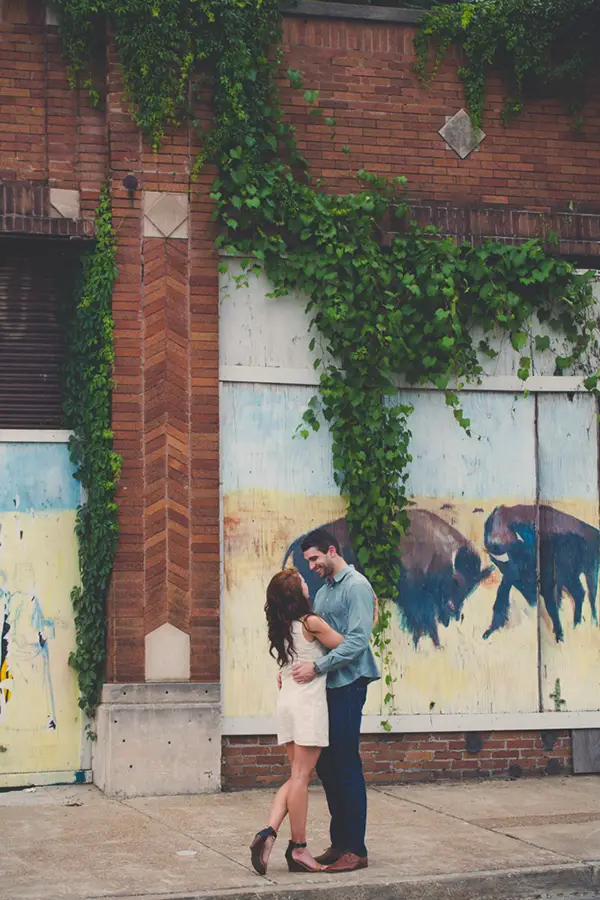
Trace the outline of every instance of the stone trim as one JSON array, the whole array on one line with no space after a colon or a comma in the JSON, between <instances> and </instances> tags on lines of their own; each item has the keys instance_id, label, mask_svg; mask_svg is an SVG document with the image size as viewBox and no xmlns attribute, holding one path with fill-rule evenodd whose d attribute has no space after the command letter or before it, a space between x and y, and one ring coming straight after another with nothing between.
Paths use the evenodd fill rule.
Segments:
<instances>
[{"instance_id":1,"label":"stone trim","mask_svg":"<svg viewBox=\"0 0 600 900\"><path fill-rule=\"evenodd\" d=\"M175 704L193 704L199 706L213 707L220 705L220 684L215 682L195 683L184 682L174 683L128 683L124 684L104 683L101 696L101 705L136 705L145 704L167 706Z\"/></svg>"},{"instance_id":2,"label":"stone trim","mask_svg":"<svg viewBox=\"0 0 600 900\"><path fill-rule=\"evenodd\" d=\"M320 0L282 0L282 10L285 15L296 16L367 20L377 22L390 22L400 24L417 24L426 11L415 9L403 9L375 6L365 6L357 4L346 4L334 2L320 2Z\"/></svg>"},{"instance_id":3,"label":"stone trim","mask_svg":"<svg viewBox=\"0 0 600 900\"><path fill-rule=\"evenodd\" d=\"M190 635L170 623L166 622L145 636L145 682L185 682L190 680Z\"/></svg>"},{"instance_id":4,"label":"stone trim","mask_svg":"<svg viewBox=\"0 0 600 900\"><path fill-rule=\"evenodd\" d=\"M143 232L144 237L187 240L189 233L189 199L187 193L177 192L143 191L143 197L144 219Z\"/></svg>"}]
</instances>

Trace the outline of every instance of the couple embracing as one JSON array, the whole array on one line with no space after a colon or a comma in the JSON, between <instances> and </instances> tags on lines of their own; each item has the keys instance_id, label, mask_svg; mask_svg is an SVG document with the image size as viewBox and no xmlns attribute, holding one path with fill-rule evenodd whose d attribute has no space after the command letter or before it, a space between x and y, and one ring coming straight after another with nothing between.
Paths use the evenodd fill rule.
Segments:
<instances>
[{"instance_id":1,"label":"couple embracing","mask_svg":"<svg viewBox=\"0 0 600 900\"><path fill-rule=\"evenodd\" d=\"M305 536L300 546L310 569L325 580L311 605L307 584L296 569L287 569L274 576L267 589L266 612L270 650L280 666L278 706L278 744L284 744L291 764L291 776L274 798L267 827L257 833L250 847L253 868L261 875L266 874L269 857L282 822L289 813L291 837L285 856L290 871L325 872L351 872L369 865L366 845L366 791L360 755L360 726L368 684L380 677L370 646L371 633L376 616L377 601L369 581L342 558L337 538L321 528ZM315 859L306 847L308 789L315 766L324 788L331 817L330 830L331 847Z\"/></svg>"}]
</instances>

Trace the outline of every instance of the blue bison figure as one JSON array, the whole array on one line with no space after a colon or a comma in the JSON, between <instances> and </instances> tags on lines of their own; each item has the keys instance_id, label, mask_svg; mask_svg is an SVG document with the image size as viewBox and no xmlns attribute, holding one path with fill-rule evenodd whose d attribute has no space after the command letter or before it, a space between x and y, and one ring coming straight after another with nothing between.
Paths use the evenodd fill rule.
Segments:
<instances>
[{"instance_id":1,"label":"blue bison figure","mask_svg":"<svg viewBox=\"0 0 600 900\"><path fill-rule=\"evenodd\" d=\"M572 516L545 505L518 505L513 507L499 506L493 511L485 523L484 536L486 550L502 575L493 609L491 626L483 635L485 639L508 623L510 592L513 587L520 592L531 607L536 606L538 594L537 572L538 542L539 546L539 589L552 624L556 642L565 639L560 617L561 602L565 589L574 600L574 627L581 623L585 594L581 576L585 578L592 619L597 622L596 600L598 589L600 557L600 531Z\"/></svg>"}]
</instances>

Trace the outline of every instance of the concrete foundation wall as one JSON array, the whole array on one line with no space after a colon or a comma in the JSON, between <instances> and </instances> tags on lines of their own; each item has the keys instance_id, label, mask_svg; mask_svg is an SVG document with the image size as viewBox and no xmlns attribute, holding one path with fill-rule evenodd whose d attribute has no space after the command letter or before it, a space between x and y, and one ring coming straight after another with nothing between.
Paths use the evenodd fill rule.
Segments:
<instances>
[{"instance_id":1,"label":"concrete foundation wall","mask_svg":"<svg viewBox=\"0 0 600 900\"><path fill-rule=\"evenodd\" d=\"M215 792L220 789L220 702L218 685L181 683L147 684L115 684L105 685L97 716L97 740L94 745L92 768L94 783L110 797L156 796Z\"/></svg>"}]
</instances>

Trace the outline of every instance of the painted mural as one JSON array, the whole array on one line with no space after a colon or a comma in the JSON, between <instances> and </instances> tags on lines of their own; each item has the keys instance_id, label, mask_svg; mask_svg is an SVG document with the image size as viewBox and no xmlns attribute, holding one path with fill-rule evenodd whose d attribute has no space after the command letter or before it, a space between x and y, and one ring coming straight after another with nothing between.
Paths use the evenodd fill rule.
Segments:
<instances>
[{"instance_id":1,"label":"painted mural","mask_svg":"<svg viewBox=\"0 0 600 900\"><path fill-rule=\"evenodd\" d=\"M581 625L584 601L589 601L592 622L598 623L596 606L600 559L600 531L571 516L545 505L496 507L484 524L484 548L501 575L492 612L491 626L483 633L484 640L508 624L510 595L513 588L521 594L532 608L537 604L539 573L540 593L551 621L555 640L565 640L559 612L565 592L573 602L573 626ZM463 535L438 516L426 510L414 509L409 511L410 532L399 543L401 570L395 600L407 631L412 635L416 648L422 636L428 635L436 647L440 646L438 624L448 627L451 620L460 618L465 601L476 588L493 570L492 566L483 569L481 557L474 545ZM301 550L302 535L289 547L282 566L293 565L301 571L314 597L322 581L308 568ZM345 519L320 525L338 538L344 558L359 569Z\"/></svg>"},{"instance_id":2,"label":"painted mural","mask_svg":"<svg viewBox=\"0 0 600 900\"><path fill-rule=\"evenodd\" d=\"M464 406L474 431L471 439L457 428L442 396L434 392L406 391L403 398L413 403L410 533L399 542L402 560L393 620L393 658L397 713L504 713L560 709L585 710L600 708L600 631L597 608L600 550L596 405L592 397L566 394L522 397L485 391L464 394ZM263 610L265 585L275 570L293 562L303 573L313 594L321 583L306 567L298 546L303 535L316 526L327 526L337 534L347 560L355 562L343 510L332 476L330 439L325 428L305 441L292 437L312 390L295 386L227 384L222 395L225 582L224 714L233 717L272 715L275 701L275 669L267 654ZM366 713L378 713L381 707L381 685L371 686Z\"/></svg>"},{"instance_id":3,"label":"painted mural","mask_svg":"<svg viewBox=\"0 0 600 900\"><path fill-rule=\"evenodd\" d=\"M18 783L17 773L41 773L73 771L81 769L81 741L82 727L75 676L68 664L68 656L74 645L74 628L70 592L78 577L77 549L74 528L76 509L80 501L80 486L74 478L66 444L52 443L11 443L0 443L0 748L0 785Z\"/></svg>"},{"instance_id":4,"label":"painted mural","mask_svg":"<svg viewBox=\"0 0 600 900\"><path fill-rule=\"evenodd\" d=\"M411 531L400 540L401 572L395 598L405 629L412 637L416 649L422 637L428 636L436 647L440 646L438 625L449 627L450 621L460 619L465 600L492 571L491 567L483 568L480 554L470 541L438 515L423 509L411 509L408 513ZM307 566L301 550L302 536L291 545L282 566L293 565L303 574L313 597L323 582ZM360 570L351 542L346 520L340 519L320 526L332 532L340 543L341 552L345 559Z\"/></svg>"}]
</instances>

